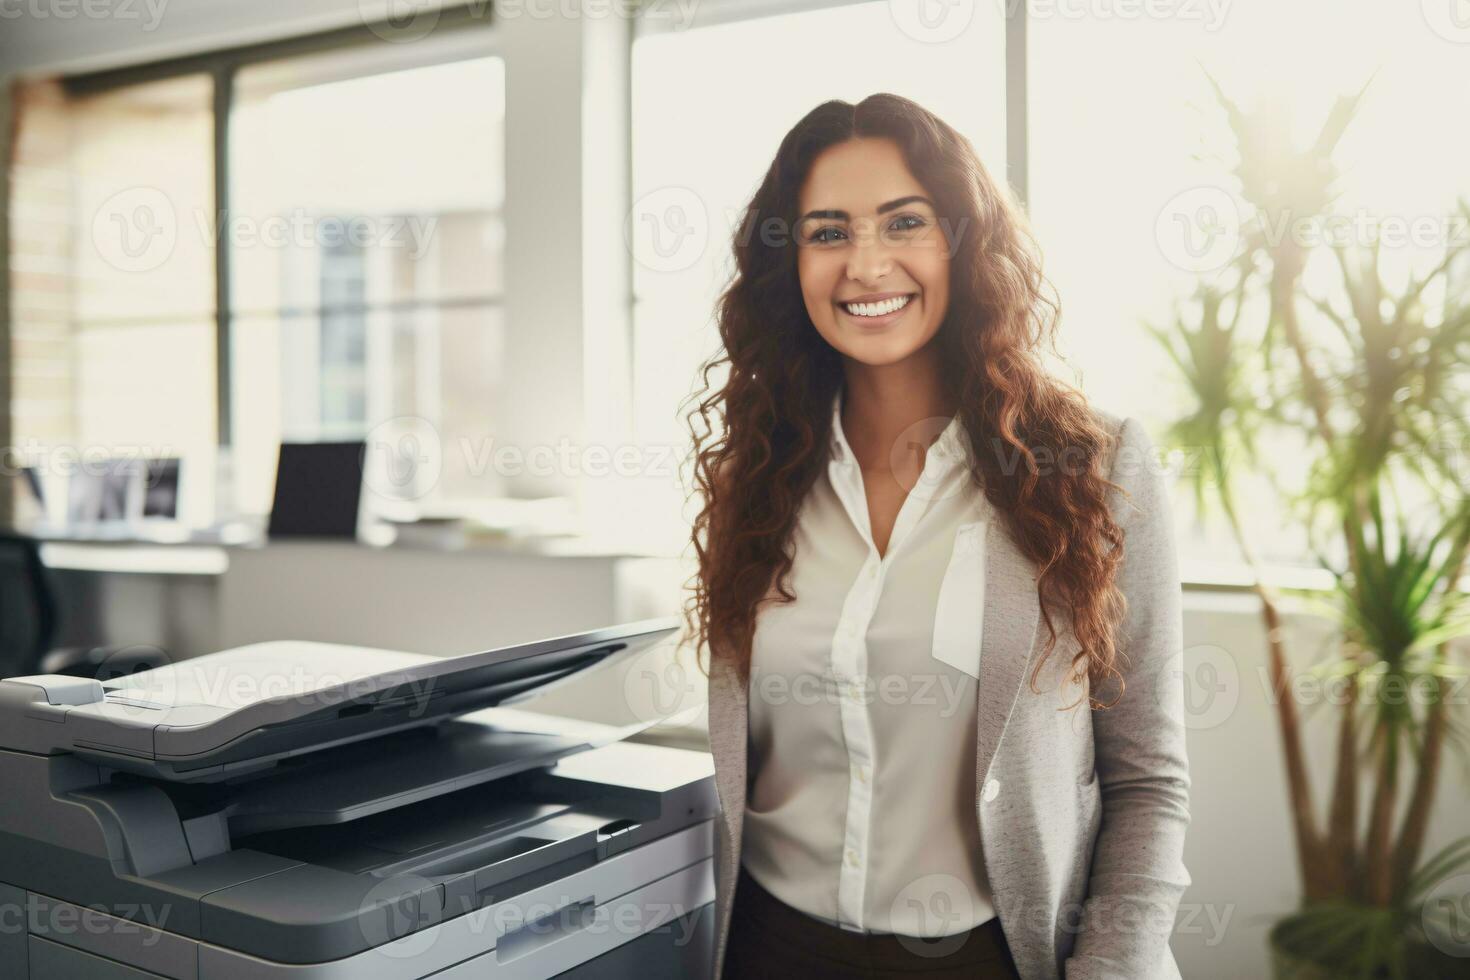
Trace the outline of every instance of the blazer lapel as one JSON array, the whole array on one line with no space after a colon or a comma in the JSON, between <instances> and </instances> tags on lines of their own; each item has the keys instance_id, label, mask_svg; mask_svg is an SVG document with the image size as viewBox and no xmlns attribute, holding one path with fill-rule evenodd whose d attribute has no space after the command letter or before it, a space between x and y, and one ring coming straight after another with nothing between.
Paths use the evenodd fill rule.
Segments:
<instances>
[{"instance_id":1,"label":"blazer lapel","mask_svg":"<svg viewBox=\"0 0 1470 980\"><path fill-rule=\"evenodd\" d=\"M1036 568L1013 541L1000 516L995 515L988 523L986 534L985 586L980 663L977 690L977 794L983 789L1005 727L1027 674L1038 633L1040 606L1036 592Z\"/></svg>"}]
</instances>

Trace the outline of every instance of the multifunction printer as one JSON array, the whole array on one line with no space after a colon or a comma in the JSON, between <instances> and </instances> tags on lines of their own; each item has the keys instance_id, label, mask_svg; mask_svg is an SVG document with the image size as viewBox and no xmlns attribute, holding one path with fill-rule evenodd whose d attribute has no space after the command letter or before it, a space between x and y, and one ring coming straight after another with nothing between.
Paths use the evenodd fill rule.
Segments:
<instances>
[{"instance_id":1,"label":"multifunction printer","mask_svg":"<svg viewBox=\"0 0 1470 980\"><path fill-rule=\"evenodd\" d=\"M673 636L676 622L656 619L451 658L302 641L258 643L109 680L47 675L0 680L0 977L109 980L355 980L705 977L711 973L713 922L713 821L717 805L709 754L625 740L638 728L588 724L526 710L522 703L549 687L574 681L623 690L612 667Z\"/></svg>"}]
</instances>

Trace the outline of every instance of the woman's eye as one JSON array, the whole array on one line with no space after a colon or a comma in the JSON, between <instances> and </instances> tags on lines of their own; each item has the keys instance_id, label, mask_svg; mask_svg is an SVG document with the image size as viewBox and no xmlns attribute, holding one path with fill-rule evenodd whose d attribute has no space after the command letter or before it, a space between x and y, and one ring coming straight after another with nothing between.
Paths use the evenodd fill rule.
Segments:
<instances>
[{"instance_id":1,"label":"woman's eye","mask_svg":"<svg viewBox=\"0 0 1470 980\"><path fill-rule=\"evenodd\" d=\"M812 243L824 244L833 243L846 238L845 232L841 229L834 226L825 226L810 234L807 240ZM905 232L924 227L927 223L921 216L909 214L899 216L888 227L888 231Z\"/></svg>"}]
</instances>

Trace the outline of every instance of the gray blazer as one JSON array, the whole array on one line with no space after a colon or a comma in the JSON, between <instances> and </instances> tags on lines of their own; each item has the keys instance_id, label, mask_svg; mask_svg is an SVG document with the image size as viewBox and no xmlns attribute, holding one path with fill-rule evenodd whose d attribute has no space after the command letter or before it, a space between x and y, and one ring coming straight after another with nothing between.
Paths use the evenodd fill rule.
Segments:
<instances>
[{"instance_id":1,"label":"gray blazer","mask_svg":"<svg viewBox=\"0 0 1470 980\"><path fill-rule=\"evenodd\" d=\"M1168 944L1180 898L1191 880L1181 858L1189 811L1182 682L1181 584L1166 487L1148 435L1138 421L1095 410L1114 436L1109 478L1126 490L1129 500L1110 490L1111 511L1125 531L1125 555L1119 583L1129 606L1118 637L1127 693L1109 709L1057 711L1083 695L1076 684L1057 689L1079 645L1060 621L1058 641L1036 681L1042 695L1033 694L1027 683L1047 637L1036 592L1036 566L1023 555L999 520L989 524L981 663L978 684L976 807L992 898L1022 980L1177 980L1181 976ZM717 655L710 666L709 731L722 812L716 823L716 980L722 972L740 856L747 788L748 690ZM1106 703L1117 694L1115 685L1097 695Z\"/></svg>"}]
</instances>

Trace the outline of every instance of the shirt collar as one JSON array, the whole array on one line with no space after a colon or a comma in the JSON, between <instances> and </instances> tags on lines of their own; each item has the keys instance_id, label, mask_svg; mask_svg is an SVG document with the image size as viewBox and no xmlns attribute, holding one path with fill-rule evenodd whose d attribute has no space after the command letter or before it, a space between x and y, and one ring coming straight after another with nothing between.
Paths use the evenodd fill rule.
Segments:
<instances>
[{"instance_id":1,"label":"shirt collar","mask_svg":"<svg viewBox=\"0 0 1470 980\"><path fill-rule=\"evenodd\" d=\"M932 454L949 463L954 463L966 459L969 453L968 441L965 437L965 430L960 416L957 412L925 455ZM832 459L838 462L855 462L856 458L844 433L841 422L842 394L840 389L833 399L830 448Z\"/></svg>"}]
</instances>

